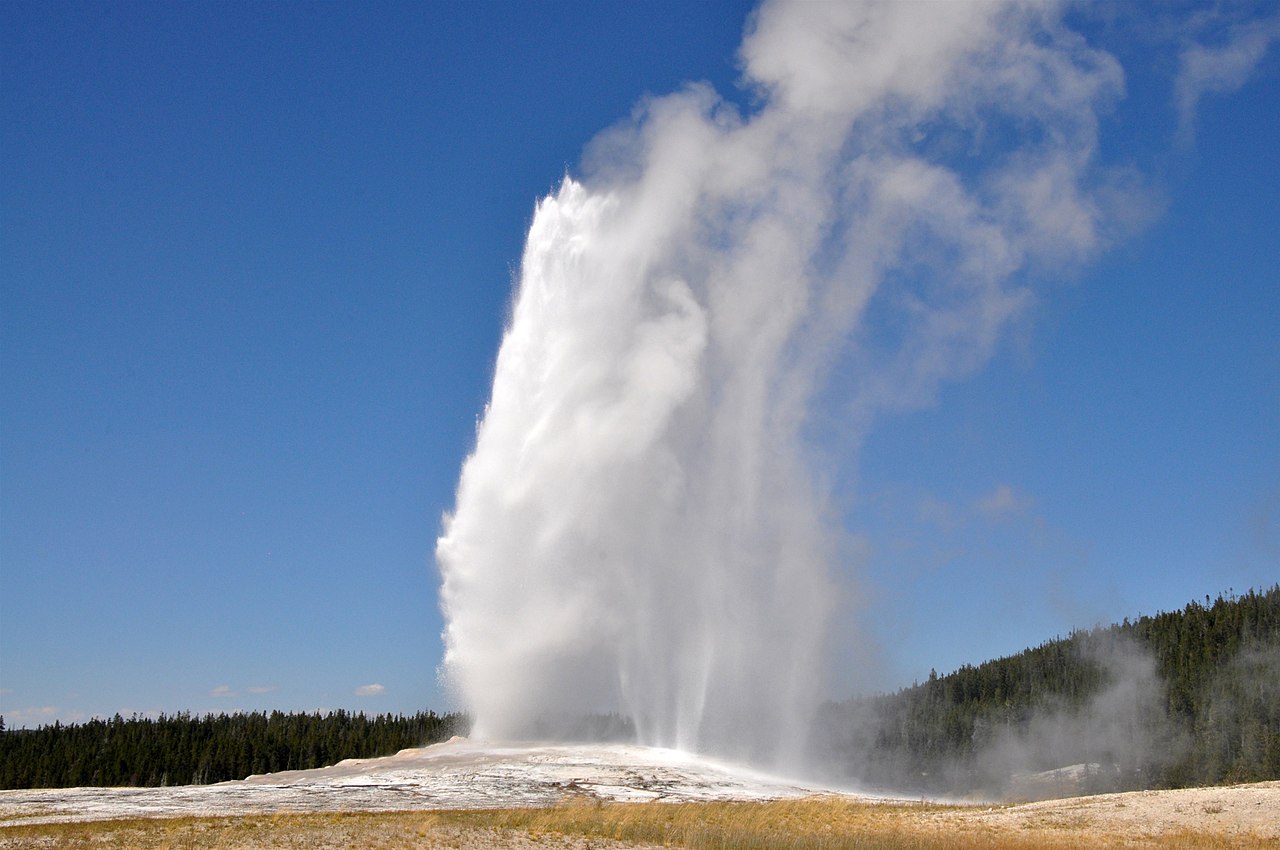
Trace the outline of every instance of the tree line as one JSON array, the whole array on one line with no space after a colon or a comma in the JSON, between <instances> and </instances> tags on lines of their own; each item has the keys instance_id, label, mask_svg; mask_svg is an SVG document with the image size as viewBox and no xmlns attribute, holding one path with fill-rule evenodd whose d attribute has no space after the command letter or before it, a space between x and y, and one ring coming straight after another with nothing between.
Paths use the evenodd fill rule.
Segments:
<instances>
[{"instance_id":1,"label":"tree line","mask_svg":"<svg viewBox=\"0 0 1280 850\"><path fill-rule=\"evenodd\" d=\"M957 670L892 693L828 704L822 711L819 736L828 767L845 778L872 785L931 793L974 791L1020 796L1041 796L1142 788L1167 788L1280 779L1280 584L1268 589L1190 603L1184 609L1074 633L1012 656Z\"/></svg>"},{"instance_id":2,"label":"tree line","mask_svg":"<svg viewBox=\"0 0 1280 850\"><path fill-rule=\"evenodd\" d=\"M1280 779L1280 584L1269 589L1193 602L1183 609L1076 632L1008 657L962 668L898 691L825 705L815 726L813 760L839 779L897 791L1048 796L1140 788L1164 788ZM380 756L465 734L470 721L462 714L366 715L339 711L323 714L264 713L115 718L6 731L0 717L0 788L202 784L285 770L318 768L344 759ZM547 736L588 740L625 740L634 736L634 726L618 715L590 715L547 727Z\"/></svg>"},{"instance_id":3,"label":"tree line","mask_svg":"<svg viewBox=\"0 0 1280 850\"><path fill-rule=\"evenodd\" d=\"M393 754L399 750L445 740L455 734L466 734L467 717L454 713L439 715L428 710L411 716L384 714L373 716L341 710L326 713L243 713L194 716L188 713L143 717L96 719L80 724L53 724L34 729L5 729L0 718L0 789L94 786L153 786L214 783L269 772L323 767L347 758L367 758Z\"/></svg>"}]
</instances>

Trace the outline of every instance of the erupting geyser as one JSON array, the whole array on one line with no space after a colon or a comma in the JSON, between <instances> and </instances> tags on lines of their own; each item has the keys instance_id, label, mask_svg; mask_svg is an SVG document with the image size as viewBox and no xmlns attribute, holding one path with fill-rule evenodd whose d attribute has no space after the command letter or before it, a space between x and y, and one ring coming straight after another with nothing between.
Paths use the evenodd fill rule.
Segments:
<instances>
[{"instance_id":1,"label":"erupting geyser","mask_svg":"<svg viewBox=\"0 0 1280 850\"><path fill-rule=\"evenodd\" d=\"M826 3L768 2L753 18L742 52L746 78L761 102L746 116L702 85L646 102L633 121L603 135L591 148L589 175L539 203L529 232L510 324L498 357L492 393L437 549L447 623L445 673L487 738L536 736L544 719L615 710L632 718L642 742L773 761L797 746L824 684L827 627L837 598L832 570L840 526L827 512L807 413L814 399L839 396L844 441L856 443L877 413L923 403L942 380L969 372L987 359L1001 329L1028 299L1019 273L1035 257L1059 260L1089 253L1099 240L1104 178L1093 166L1097 109L1120 92L1119 66L1064 27L1052 5Z\"/></svg>"},{"instance_id":2,"label":"erupting geyser","mask_svg":"<svg viewBox=\"0 0 1280 850\"><path fill-rule=\"evenodd\" d=\"M530 232L512 324L499 356L493 394L460 490L458 509L439 545L449 617L449 666L487 736L525 736L538 719L594 708L621 709L633 718L643 741L684 748L746 735L754 723L780 723L807 710L830 592L818 506L794 451L784 448L792 429L775 397L786 377L783 352L801 312L797 303L788 312L770 298L735 299L733 269L718 267L714 257L669 259L661 254L691 223L669 209L678 196L642 201L592 193L568 180L557 196L541 203Z\"/></svg>"}]
</instances>

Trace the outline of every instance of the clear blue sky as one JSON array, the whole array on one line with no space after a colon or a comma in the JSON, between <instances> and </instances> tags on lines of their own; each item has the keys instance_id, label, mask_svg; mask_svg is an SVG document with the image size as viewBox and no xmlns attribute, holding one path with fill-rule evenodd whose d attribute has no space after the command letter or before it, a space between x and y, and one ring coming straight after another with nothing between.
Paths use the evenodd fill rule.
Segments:
<instances>
[{"instance_id":1,"label":"clear blue sky","mask_svg":"<svg viewBox=\"0 0 1280 850\"><path fill-rule=\"evenodd\" d=\"M735 53L751 4L734 2L258 4L7 3L0 11L0 711L11 726L134 712L344 708L381 712L450 707L434 676L442 652L432 548L485 401L526 227L537 199L575 169L584 144L630 111L640 97L703 79L740 104ZM1230 44L1244 19L1214 21L1208 5L1177 19L1083 21L1084 32L1125 66L1127 95L1102 128L1102 158L1140 170L1156 199L1149 222L1095 262L1045 281L1038 302L979 375L946 386L932 406L880 421L860 454L833 475L853 545L847 567L862 604L850 654L869 658L868 677L839 687L882 688L1012 651L1072 629L1280 581L1280 49L1273 34L1241 78L1199 97L1191 124L1181 123L1174 81L1189 43ZM1248 8L1245 17L1276 21L1273 3Z\"/></svg>"}]
</instances>

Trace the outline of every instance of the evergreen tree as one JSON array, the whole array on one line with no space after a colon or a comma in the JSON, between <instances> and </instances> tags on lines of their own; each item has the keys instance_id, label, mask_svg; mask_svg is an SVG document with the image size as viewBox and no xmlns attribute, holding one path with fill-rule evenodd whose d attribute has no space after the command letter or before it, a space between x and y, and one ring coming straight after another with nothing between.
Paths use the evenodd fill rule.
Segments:
<instances>
[{"instance_id":1,"label":"evergreen tree","mask_svg":"<svg viewBox=\"0 0 1280 850\"><path fill-rule=\"evenodd\" d=\"M461 714L438 715L429 711L407 716L385 714L372 717L344 712L287 714L276 711L268 715L260 713L193 716L186 712L170 716L99 719L65 726L58 722L41 728L4 730L0 735L0 789L93 786L204 784L243 778L252 774L321 767L348 758L367 758L393 754L398 750L441 741L466 730L468 720Z\"/></svg>"}]
</instances>

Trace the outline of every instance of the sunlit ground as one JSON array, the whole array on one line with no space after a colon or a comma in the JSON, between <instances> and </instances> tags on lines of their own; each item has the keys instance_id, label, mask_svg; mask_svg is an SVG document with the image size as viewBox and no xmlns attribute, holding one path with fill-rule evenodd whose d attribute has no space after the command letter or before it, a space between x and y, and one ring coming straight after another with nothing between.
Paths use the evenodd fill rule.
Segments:
<instances>
[{"instance_id":1,"label":"sunlit ground","mask_svg":"<svg viewBox=\"0 0 1280 850\"><path fill-rule=\"evenodd\" d=\"M1171 792L1145 792L1005 807L867 802L828 797L766 802L654 803L605 803L583 799L549 807L476 811L305 813L227 817L187 817L48 824L16 824L0 828L0 848L243 848L545 848L608 850L655 846L726 850L762 848L877 848L909 850L1003 848L1256 848L1280 847L1280 782Z\"/></svg>"}]
</instances>

